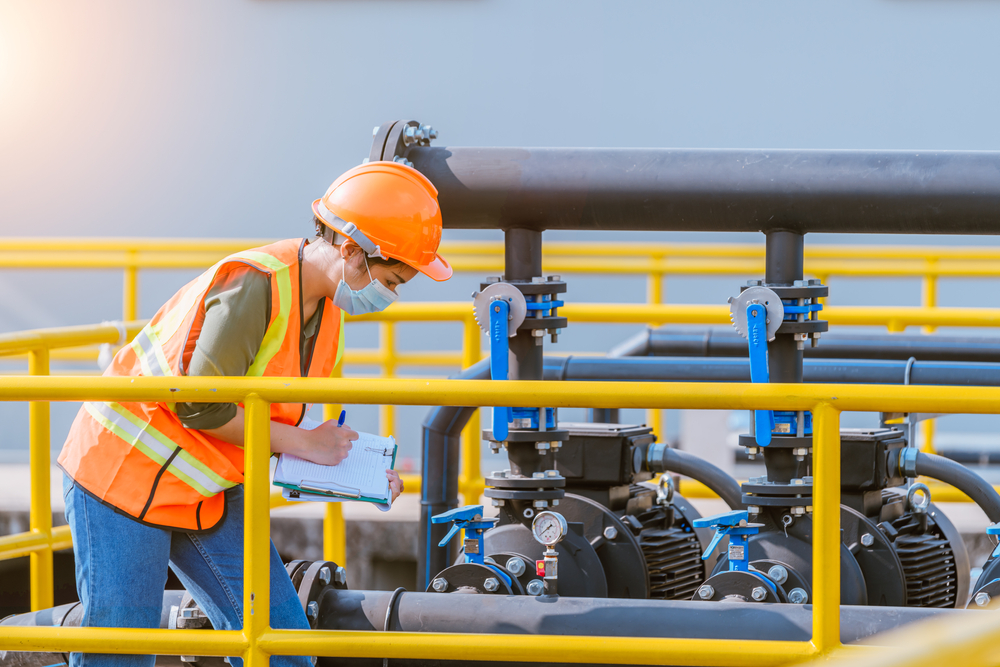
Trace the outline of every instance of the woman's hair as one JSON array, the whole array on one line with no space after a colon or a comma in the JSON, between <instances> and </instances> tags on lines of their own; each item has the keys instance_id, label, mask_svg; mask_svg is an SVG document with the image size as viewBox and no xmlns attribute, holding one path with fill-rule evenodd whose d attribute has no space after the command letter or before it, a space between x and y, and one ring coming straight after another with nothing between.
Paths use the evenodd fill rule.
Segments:
<instances>
[{"instance_id":1,"label":"woman's hair","mask_svg":"<svg viewBox=\"0 0 1000 667\"><path fill-rule=\"evenodd\" d=\"M334 246L339 247L347 238L340 234L323 222L319 217L314 215L314 222L316 229L316 236L324 239ZM368 257L367 259L369 266L383 265L381 266L392 267L404 264L401 260L395 259L384 259L380 257Z\"/></svg>"}]
</instances>

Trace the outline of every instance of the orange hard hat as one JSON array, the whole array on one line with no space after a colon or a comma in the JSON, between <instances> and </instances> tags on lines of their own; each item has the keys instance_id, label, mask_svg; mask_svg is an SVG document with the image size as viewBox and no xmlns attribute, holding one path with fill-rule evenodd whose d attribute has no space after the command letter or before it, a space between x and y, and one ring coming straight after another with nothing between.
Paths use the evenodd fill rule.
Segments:
<instances>
[{"instance_id":1,"label":"orange hard hat","mask_svg":"<svg viewBox=\"0 0 1000 667\"><path fill-rule=\"evenodd\" d=\"M397 259L437 281L447 280L453 273L452 268L437 252L442 233L442 218L436 189L426 176L413 168L396 162L376 161L357 166L344 173L332 184L323 197L314 201L312 206L314 214L333 230L353 240L370 256Z\"/></svg>"}]
</instances>

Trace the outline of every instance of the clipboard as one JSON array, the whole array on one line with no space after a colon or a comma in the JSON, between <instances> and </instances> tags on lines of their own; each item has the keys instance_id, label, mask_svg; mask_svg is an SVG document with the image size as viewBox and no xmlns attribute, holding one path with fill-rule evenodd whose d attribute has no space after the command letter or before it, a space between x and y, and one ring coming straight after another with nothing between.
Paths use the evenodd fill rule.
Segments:
<instances>
[{"instance_id":1,"label":"clipboard","mask_svg":"<svg viewBox=\"0 0 1000 667\"><path fill-rule=\"evenodd\" d=\"M356 487L350 487L331 482L316 481L315 483L340 487L341 491L336 491L331 489L304 483L307 479L298 485L274 480L272 484L289 490L290 499L296 499L296 494L317 499L316 496L340 500L350 500L366 502L386 506L390 505L389 498L384 499L362 495L360 489ZM390 468L394 469L399 445L393 441ZM383 453L383 456L388 456L388 453Z\"/></svg>"}]
</instances>

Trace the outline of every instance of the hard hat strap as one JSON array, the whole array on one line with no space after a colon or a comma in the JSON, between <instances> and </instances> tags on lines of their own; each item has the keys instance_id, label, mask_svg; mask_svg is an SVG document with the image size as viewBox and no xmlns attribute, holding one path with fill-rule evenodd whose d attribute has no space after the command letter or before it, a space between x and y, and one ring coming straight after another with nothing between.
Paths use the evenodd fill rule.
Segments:
<instances>
[{"instance_id":1,"label":"hard hat strap","mask_svg":"<svg viewBox=\"0 0 1000 667\"><path fill-rule=\"evenodd\" d=\"M341 234L351 239L370 257L378 257L384 259L389 259L382 254L380 246L375 244L353 223L348 222L333 213L320 201L317 207L319 213L324 220Z\"/></svg>"}]
</instances>

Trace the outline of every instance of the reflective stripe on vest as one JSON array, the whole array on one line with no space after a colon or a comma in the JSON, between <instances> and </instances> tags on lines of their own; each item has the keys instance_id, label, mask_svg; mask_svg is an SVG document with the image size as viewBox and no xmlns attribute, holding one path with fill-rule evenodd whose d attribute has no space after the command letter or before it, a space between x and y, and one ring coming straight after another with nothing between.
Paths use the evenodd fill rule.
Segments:
<instances>
[{"instance_id":1,"label":"reflective stripe on vest","mask_svg":"<svg viewBox=\"0 0 1000 667\"><path fill-rule=\"evenodd\" d=\"M144 422L118 403L106 403L88 402L83 405L90 415L106 429L131 445L161 466L175 451L180 447L148 423ZM207 498L238 484L224 479L181 448L167 469L172 474Z\"/></svg>"}]
</instances>

